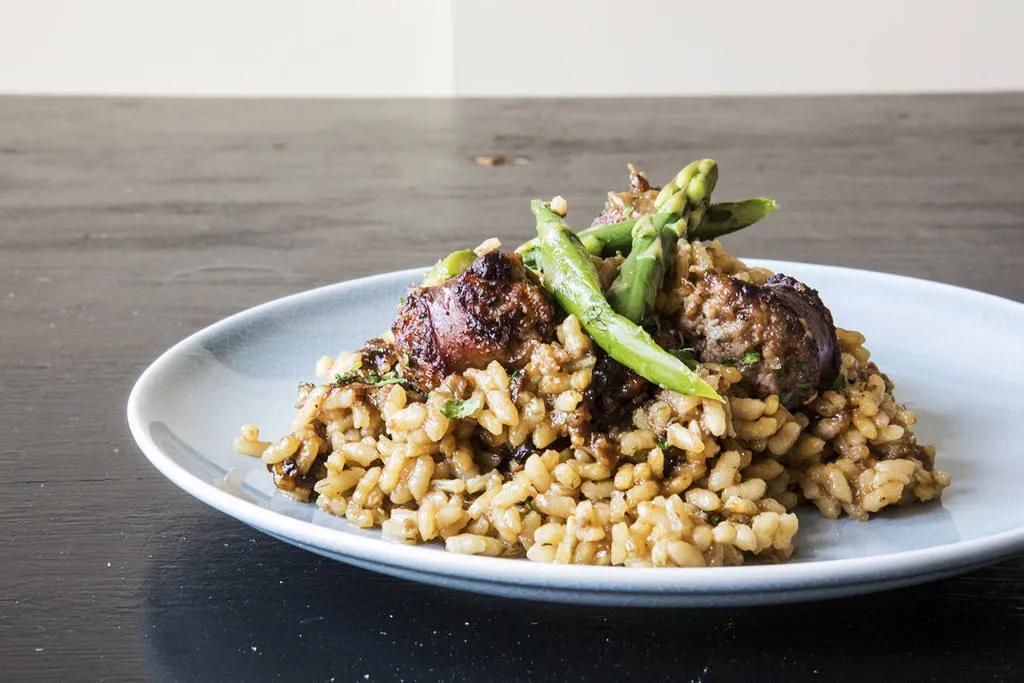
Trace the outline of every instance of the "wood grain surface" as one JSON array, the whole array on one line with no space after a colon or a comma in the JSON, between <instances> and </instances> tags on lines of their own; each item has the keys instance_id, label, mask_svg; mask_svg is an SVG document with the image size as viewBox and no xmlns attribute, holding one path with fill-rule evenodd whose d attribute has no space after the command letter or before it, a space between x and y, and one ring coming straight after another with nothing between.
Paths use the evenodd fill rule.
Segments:
<instances>
[{"instance_id":1,"label":"wood grain surface","mask_svg":"<svg viewBox=\"0 0 1024 683\"><path fill-rule=\"evenodd\" d=\"M434 589L353 569L284 545L199 504L162 478L137 451L124 424L125 400L135 377L166 347L203 326L257 303L322 284L417 265L495 234L514 244L532 233L528 199L560 192L578 212L598 211L606 190L622 185L630 160L660 179L698 156L714 156L723 167L717 197L773 196L782 207L766 224L728 238L733 253L881 270L938 280L1024 301L1024 94L925 97L611 100L375 101L244 101L0 98L0 463L5 473L0 500L0 680L201 680L444 681L621 679L727 681L784 680L1020 680L1024 675L1024 560L1020 558L955 579L893 592L814 604L722 611L588 609L506 601ZM521 163L487 167L473 162L474 155L521 156Z\"/></svg>"}]
</instances>

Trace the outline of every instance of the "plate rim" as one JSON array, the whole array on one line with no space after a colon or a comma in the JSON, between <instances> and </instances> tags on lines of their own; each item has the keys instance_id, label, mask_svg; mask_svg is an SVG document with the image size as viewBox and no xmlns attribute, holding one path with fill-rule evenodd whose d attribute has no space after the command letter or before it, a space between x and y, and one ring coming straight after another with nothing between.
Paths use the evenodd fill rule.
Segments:
<instances>
[{"instance_id":1,"label":"plate rim","mask_svg":"<svg viewBox=\"0 0 1024 683\"><path fill-rule=\"evenodd\" d=\"M127 400L127 420L132 437L151 464L180 489L213 508L265 533L296 540L335 555L369 560L436 577L457 577L479 583L521 588L559 589L588 594L616 593L737 594L770 591L812 590L819 587L879 583L889 579L929 574L937 570L970 569L1024 552L1024 525L979 538L859 558L846 558L735 567L693 568L660 567L654 568L548 564L452 553L439 548L403 544L378 537L358 535L284 514L238 497L191 473L155 443L143 418L148 388L171 366L183 351L248 319L304 299L407 277L414 283L429 266L381 273L316 287L280 297L234 313L185 337L160 354L137 378ZM853 277L879 277L895 279L908 286L932 289L985 300L987 304L1012 308L1017 315L1024 314L1024 304L1001 296L936 281L873 270L770 259L742 259L746 263L780 272L793 265L822 274L839 270Z\"/></svg>"}]
</instances>

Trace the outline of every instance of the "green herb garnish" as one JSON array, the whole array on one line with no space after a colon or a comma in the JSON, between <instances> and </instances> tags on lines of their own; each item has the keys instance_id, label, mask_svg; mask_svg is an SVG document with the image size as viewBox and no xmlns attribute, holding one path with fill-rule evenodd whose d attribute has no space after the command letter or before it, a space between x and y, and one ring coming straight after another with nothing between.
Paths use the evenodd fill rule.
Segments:
<instances>
[{"instance_id":1,"label":"green herb garnish","mask_svg":"<svg viewBox=\"0 0 1024 683\"><path fill-rule=\"evenodd\" d=\"M357 372L362 367L362 360L358 359L351 367L348 373L342 374L338 372L335 376L335 383L342 384L360 378Z\"/></svg>"},{"instance_id":2,"label":"green herb garnish","mask_svg":"<svg viewBox=\"0 0 1024 683\"><path fill-rule=\"evenodd\" d=\"M402 384L413 389L417 389L411 382L394 371L382 375L375 373L370 373L363 375L352 373L344 375L339 374L335 376L335 383L341 384L353 381L357 381L365 383L375 387L379 387L394 384Z\"/></svg>"},{"instance_id":3,"label":"green herb garnish","mask_svg":"<svg viewBox=\"0 0 1024 683\"><path fill-rule=\"evenodd\" d=\"M845 375L841 371L833 381L831 387L834 390L839 390L844 389L848 385L848 381Z\"/></svg>"},{"instance_id":4,"label":"green herb garnish","mask_svg":"<svg viewBox=\"0 0 1024 683\"><path fill-rule=\"evenodd\" d=\"M458 419L470 417L481 407L482 403L480 398L471 398L463 400L448 400L443 405L441 411L444 416L453 419Z\"/></svg>"},{"instance_id":5,"label":"green herb garnish","mask_svg":"<svg viewBox=\"0 0 1024 683\"><path fill-rule=\"evenodd\" d=\"M745 367L756 364L762 360L761 351L755 350L745 352L740 364Z\"/></svg>"},{"instance_id":6,"label":"green herb garnish","mask_svg":"<svg viewBox=\"0 0 1024 683\"><path fill-rule=\"evenodd\" d=\"M535 512L535 507L533 503L533 496L527 498L523 501L522 506L527 512Z\"/></svg>"},{"instance_id":7,"label":"green herb garnish","mask_svg":"<svg viewBox=\"0 0 1024 683\"><path fill-rule=\"evenodd\" d=\"M413 388L413 384L405 378L393 371L380 375L375 373L371 373L362 378L362 381L376 387L394 384L402 384Z\"/></svg>"}]
</instances>

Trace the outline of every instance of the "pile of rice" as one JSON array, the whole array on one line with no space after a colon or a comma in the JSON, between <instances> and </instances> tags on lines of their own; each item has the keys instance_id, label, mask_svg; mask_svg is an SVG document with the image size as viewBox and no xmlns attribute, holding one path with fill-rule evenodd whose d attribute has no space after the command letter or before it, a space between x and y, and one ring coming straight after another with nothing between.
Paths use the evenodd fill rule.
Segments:
<instances>
[{"instance_id":1,"label":"pile of rice","mask_svg":"<svg viewBox=\"0 0 1024 683\"><path fill-rule=\"evenodd\" d=\"M726 566L749 560L782 561L792 556L799 521L791 510L808 501L830 519L845 514L860 521L889 506L936 499L949 483L949 475L934 468L935 447L918 444L911 429L917 417L894 401L891 381L871 362L861 333L838 329L846 386L820 393L792 413L773 395L763 400L746 395L735 367L704 363L700 373L726 400L725 404L662 390L623 424L609 429L605 443L615 450L595 452L579 432L580 407L596 361L594 344L571 315L557 329L557 341L536 346L513 395L509 373L499 364L450 376L425 398L396 384L365 390L330 382L356 364L356 353L318 361L317 375L325 384L303 385L291 433L274 443L261 441L256 426L244 425L234 450L261 458L269 467L285 465L311 483L288 492L362 528L380 527L385 537L406 543L443 542L447 550L459 553L525 558L541 562L636 566ZM711 269L759 284L772 275L766 269L750 268L726 253L719 243L683 243L679 244L674 275L658 298L658 311L669 316L683 307L689 289L683 282ZM452 420L441 413L446 401L471 394L480 404L470 417ZM604 280L614 276L615 259L597 260ZM499 467L497 453L512 449L523 455Z\"/></svg>"}]
</instances>

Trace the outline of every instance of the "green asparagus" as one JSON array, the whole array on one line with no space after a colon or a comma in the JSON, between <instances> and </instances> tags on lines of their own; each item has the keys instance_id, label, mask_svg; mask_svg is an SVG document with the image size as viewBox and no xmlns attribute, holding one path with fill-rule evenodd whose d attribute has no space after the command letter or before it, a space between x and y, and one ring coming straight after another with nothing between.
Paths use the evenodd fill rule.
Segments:
<instances>
[{"instance_id":1,"label":"green asparagus","mask_svg":"<svg viewBox=\"0 0 1024 683\"><path fill-rule=\"evenodd\" d=\"M713 204L709 206L703 221L697 227L687 230L687 239L691 241L696 240L712 240L727 234L737 231L763 219L773 211L777 206L774 200L766 198L754 198L736 202L728 202Z\"/></svg>"},{"instance_id":2,"label":"green asparagus","mask_svg":"<svg viewBox=\"0 0 1024 683\"><path fill-rule=\"evenodd\" d=\"M658 346L646 331L626 318L616 313L603 295L597 271L587 250L566 223L540 200L534 200L530 206L536 218L543 271L542 283L566 312L576 316L590 337L614 359L632 369L645 378L663 387L682 393L722 401L714 389L681 361Z\"/></svg>"},{"instance_id":3,"label":"green asparagus","mask_svg":"<svg viewBox=\"0 0 1024 683\"><path fill-rule=\"evenodd\" d=\"M470 266L477 257L473 250L467 249L454 252L437 262L433 268L428 272L423 282L423 286L436 285L460 274Z\"/></svg>"},{"instance_id":4,"label":"green asparagus","mask_svg":"<svg viewBox=\"0 0 1024 683\"><path fill-rule=\"evenodd\" d=\"M670 268L675 249L676 240L701 223L706 212L710 196L717 182L717 164L714 160L704 159L692 163L683 168L661 192L655 201L655 206L660 210L659 217L666 216L657 229L652 218L642 217L633 229L631 251L619 269L618 275L608 291L608 299L615 311L640 324L653 310L656 297Z\"/></svg>"},{"instance_id":5,"label":"green asparagus","mask_svg":"<svg viewBox=\"0 0 1024 683\"><path fill-rule=\"evenodd\" d=\"M674 251L676 240L675 229L667 225L673 214L658 214L654 216L644 216L636 223L631 251L620 267L618 276L607 291L607 299L615 311L639 324L653 308L656 297L667 271L667 259Z\"/></svg>"},{"instance_id":6,"label":"green asparagus","mask_svg":"<svg viewBox=\"0 0 1024 683\"><path fill-rule=\"evenodd\" d=\"M579 239L591 254L602 256L612 256L618 253L627 254L631 248L632 240L632 232L637 222L638 218L632 218L618 223L597 225L579 232Z\"/></svg>"},{"instance_id":7,"label":"green asparagus","mask_svg":"<svg viewBox=\"0 0 1024 683\"><path fill-rule=\"evenodd\" d=\"M709 183L712 190L717 180L717 162L711 159L701 159L687 165L667 184L660 191L654 202L656 208L662 212L667 205L677 206L678 202L678 194L681 190L685 192L688 199L695 200L691 203L696 203L695 199L701 199L710 194L710 190L706 187L705 183ZM682 210L681 205L675 210Z\"/></svg>"}]
</instances>

